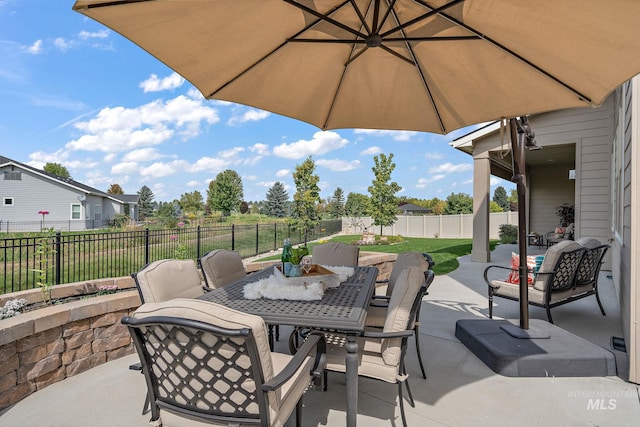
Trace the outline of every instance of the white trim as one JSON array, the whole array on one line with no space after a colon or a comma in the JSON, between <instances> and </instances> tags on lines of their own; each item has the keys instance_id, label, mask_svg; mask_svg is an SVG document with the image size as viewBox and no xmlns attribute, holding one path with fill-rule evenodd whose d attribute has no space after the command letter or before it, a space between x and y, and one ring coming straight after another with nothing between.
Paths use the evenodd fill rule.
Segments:
<instances>
[{"instance_id":1,"label":"white trim","mask_svg":"<svg viewBox=\"0 0 640 427\"><path fill-rule=\"evenodd\" d=\"M458 138L450 142L449 141L449 145L455 148L464 151L466 151L462 148L471 148L473 141L490 134L500 129L500 120L492 123L488 122L484 124L481 124L482 127Z\"/></svg>"},{"instance_id":2,"label":"white trim","mask_svg":"<svg viewBox=\"0 0 640 427\"><path fill-rule=\"evenodd\" d=\"M70 220L82 220L82 205L79 203L71 203L70 206ZM78 206L80 208L78 212L79 214L78 218L73 218L74 212L73 208L74 206Z\"/></svg>"}]
</instances>

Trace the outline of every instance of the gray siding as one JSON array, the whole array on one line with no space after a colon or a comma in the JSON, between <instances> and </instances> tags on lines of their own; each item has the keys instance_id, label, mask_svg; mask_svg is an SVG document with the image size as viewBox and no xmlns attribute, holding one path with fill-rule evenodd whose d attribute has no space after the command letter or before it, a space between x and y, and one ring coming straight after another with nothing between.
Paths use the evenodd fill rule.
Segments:
<instances>
[{"instance_id":1,"label":"gray siding","mask_svg":"<svg viewBox=\"0 0 640 427\"><path fill-rule=\"evenodd\" d=\"M0 196L5 197L14 197L14 205L10 207L0 205L0 219L4 221L41 221L43 217L37 213L40 211L48 211L49 215L45 216L45 221L68 221L71 217L71 203L78 203L78 195L83 194L79 191L73 191L68 187L52 181L46 181L30 171L22 170L21 180L5 180L0 178Z\"/></svg>"}]
</instances>

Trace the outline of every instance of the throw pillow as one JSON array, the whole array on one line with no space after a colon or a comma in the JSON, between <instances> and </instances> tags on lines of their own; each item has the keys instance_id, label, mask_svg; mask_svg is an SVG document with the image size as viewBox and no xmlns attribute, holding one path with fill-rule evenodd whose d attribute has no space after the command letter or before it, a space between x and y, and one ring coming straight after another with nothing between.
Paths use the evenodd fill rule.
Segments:
<instances>
[{"instance_id":1,"label":"throw pillow","mask_svg":"<svg viewBox=\"0 0 640 427\"><path fill-rule=\"evenodd\" d=\"M515 284L519 284L519 254L513 253L512 251L511 266L512 270L507 277L506 282ZM528 285L531 286L533 285L534 277L533 273L531 272L534 268L536 264L535 260L535 256L527 256L527 266L530 271L528 274Z\"/></svg>"}]
</instances>

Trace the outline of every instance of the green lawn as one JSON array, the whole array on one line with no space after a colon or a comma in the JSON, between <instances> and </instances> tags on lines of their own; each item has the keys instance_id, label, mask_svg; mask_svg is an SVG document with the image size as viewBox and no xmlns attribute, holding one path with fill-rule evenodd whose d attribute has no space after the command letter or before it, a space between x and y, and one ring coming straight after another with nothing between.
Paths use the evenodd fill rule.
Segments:
<instances>
[{"instance_id":1,"label":"green lawn","mask_svg":"<svg viewBox=\"0 0 640 427\"><path fill-rule=\"evenodd\" d=\"M425 252L430 254L436 263L433 269L437 275L446 274L458 268L459 264L457 258L461 256L470 254L472 247L472 239L412 238L406 237L402 242L388 245L371 245L361 246L361 251L371 252L396 253L411 251ZM327 240L332 241L346 243L351 243L360 239L362 235L340 235ZM490 240L490 250L494 249L499 240ZM308 244L310 251L312 247L319 243L313 242ZM271 256L262 260L276 259L280 256Z\"/></svg>"}]
</instances>

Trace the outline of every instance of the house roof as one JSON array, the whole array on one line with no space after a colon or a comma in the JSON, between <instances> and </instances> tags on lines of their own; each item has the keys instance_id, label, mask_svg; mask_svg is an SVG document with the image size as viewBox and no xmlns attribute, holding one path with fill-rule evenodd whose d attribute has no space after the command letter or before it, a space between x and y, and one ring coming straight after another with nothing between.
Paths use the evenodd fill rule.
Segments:
<instances>
[{"instance_id":1,"label":"house roof","mask_svg":"<svg viewBox=\"0 0 640 427\"><path fill-rule=\"evenodd\" d=\"M415 205L416 204L407 203L405 204L399 205L398 208L403 211L410 212L431 212L431 209Z\"/></svg>"},{"instance_id":2,"label":"house roof","mask_svg":"<svg viewBox=\"0 0 640 427\"><path fill-rule=\"evenodd\" d=\"M62 177L30 166L3 156L0 156L0 167L4 167L10 165L26 170L39 176L44 179L56 182L75 190L92 195L111 199L121 203L137 203L140 195L120 195L110 194L84 184L69 178Z\"/></svg>"}]
</instances>

